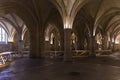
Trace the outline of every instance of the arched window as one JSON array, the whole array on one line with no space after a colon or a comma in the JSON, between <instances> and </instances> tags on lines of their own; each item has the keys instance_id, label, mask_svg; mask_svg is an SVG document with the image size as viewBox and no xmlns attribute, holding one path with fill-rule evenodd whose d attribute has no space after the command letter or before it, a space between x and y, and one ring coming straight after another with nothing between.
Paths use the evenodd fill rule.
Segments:
<instances>
[{"instance_id":1,"label":"arched window","mask_svg":"<svg viewBox=\"0 0 120 80\"><path fill-rule=\"evenodd\" d=\"M7 44L7 34L5 30L1 27L0 28L0 44Z\"/></svg>"}]
</instances>

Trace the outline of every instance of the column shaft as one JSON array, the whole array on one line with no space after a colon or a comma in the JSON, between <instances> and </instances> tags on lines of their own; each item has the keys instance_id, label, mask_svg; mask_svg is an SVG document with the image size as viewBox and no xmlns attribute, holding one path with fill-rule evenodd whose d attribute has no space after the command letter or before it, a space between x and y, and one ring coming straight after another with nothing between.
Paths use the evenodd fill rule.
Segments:
<instances>
[{"instance_id":1,"label":"column shaft","mask_svg":"<svg viewBox=\"0 0 120 80\"><path fill-rule=\"evenodd\" d=\"M94 36L90 36L89 41L89 56L95 56L95 37Z\"/></svg>"},{"instance_id":2,"label":"column shaft","mask_svg":"<svg viewBox=\"0 0 120 80\"><path fill-rule=\"evenodd\" d=\"M72 57L71 46L71 29L65 29L64 32L64 61L72 61Z\"/></svg>"}]
</instances>

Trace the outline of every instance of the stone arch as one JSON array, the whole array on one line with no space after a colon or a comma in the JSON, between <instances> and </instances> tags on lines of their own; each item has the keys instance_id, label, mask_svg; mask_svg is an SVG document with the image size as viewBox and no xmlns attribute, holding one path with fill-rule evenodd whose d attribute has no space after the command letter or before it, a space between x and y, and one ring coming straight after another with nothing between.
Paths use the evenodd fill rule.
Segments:
<instances>
[{"instance_id":1,"label":"stone arch","mask_svg":"<svg viewBox=\"0 0 120 80\"><path fill-rule=\"evenodd\" d=\"M51 27L48 28L48 27L49 23L51 26L52 24L58 33L59 31L60 37L60 45L62 46L60 50L62 50L63 52L64 48L64 29L62 17L56 8L53 8L53 9L48 16L48 17L45 22L44 24L44 28L43 31L46 31L48 29L48 31ZM45 33L44 36L46 35Z\"/></svg>"},{"instance_id":2,"label":"stone arch","mask_svg":"<svg viewBox=\"0 0 120 80\"><path fill-rule=\"evenodd\" d=\"M56 26L57 25L52 24L48 24L47 28L46 26L45 35L45 47L47 47L47 50L54 50L54 51L57 50L55 51L61 50L61 43L60 36L60 32ZM55 35L54 36L55 41L54 44L51 44L51 34ZM50 48L51 46L51 49ZM49 48L50 49L48 49L48 48Z\"/></svg>"},{"instance_id":3,"label":"stone arch","mask_svg":"<svg viewBox=\"0 0 120 80\"><path fill-rule=\"evenodd\" d=\"M25 51L29 52L30 48L30 38L29 31L27 29L24 31L23 42L23 51Z\"/></svg>"},{"instance_id":4,"label":"stone arch","mask_svg":"<svg viewBox=\"0 0 120 80\"><path fill-rule=\"evenodd\" d=\"M96 43L95 42L96 46L95 45L96 48L95 49L101 50L102 48L102 33L99 31L96 35L95 37Z\"/></svg>"},{"instance_id":5,"label":"stone arch","mask_svg":"<svg viewBox=\"0 0 120 80\"><path fill-rule=\"evenodd\" d=\"M30 33L31 39L30 40L31 43L33 42L33 44L30 45L33 45L35 43L32 41L31 40L32 38L33 40L33 34L31 33L36 31L36 27L37 27L39 26L35 24L38 24L36 23L37 21L35 17L33 12L28 8L27 9L26 5L24 5L18 2L14 1L13 2L9 1L8 2L4 2L1 4L0 5L1 5L0 12L2 15L0 16L4 16L4 15L13 13L19 17L25 24L27 26L28 30ZM29 46L32 48L29 50L33 51L30 53L34 53L32 46ZM37 53L36 51L35 53Z\"/></svg>"},{"instance_id":6,"label":"stone arch","mask_svg":"<svg viewBox=\"0 0 120 80\"><path fill-rule=\"evenodd\" d=\"M102 15L102 17L100 17L96 23L96 26L94 26L94 35L96 33L96 29L99 27L101 27L105 30L108 25L108 24L110 21L111 20L115 17L115 16L120 14L120 9L117 7L113 7L105 11Z\"/></svg>"},{"instance_id":7,"label":"stone arch","mask_svg":"<svg viewBox=\"0 0 120 80\"><path fill-rule=\"evenodd\" d=\"M71 44L72 50L77 50L77 36L73 31L71 34Z\"/></svg>"},{"instance_id":8,"label":"stone arch","mask_svg":"<svg viewBox=\"0 0 120 80\"><path fill-rule=\"evenodd\" d=\"M73 25L73 29L76 33L77 31L78 41L78 49L85 49L84 48L84 43L85 39L86 39L90 39L85 37L88 37L92 35L92 24L91 26L92 21L92 17L89 15L91 14L89 14L84 10L85 8L84 7L82 8L81 9L77 14L74 20ZM88 40L87 41L88 44ZM79 47L80 47L81 48L79 48Z\"/></svg>"}]
</instances>

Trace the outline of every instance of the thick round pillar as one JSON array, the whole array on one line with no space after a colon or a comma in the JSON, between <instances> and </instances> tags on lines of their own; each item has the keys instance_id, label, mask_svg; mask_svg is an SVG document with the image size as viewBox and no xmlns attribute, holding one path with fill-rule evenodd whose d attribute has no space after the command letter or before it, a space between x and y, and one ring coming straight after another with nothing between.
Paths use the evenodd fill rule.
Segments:
<instances>
[{"instance_id":1,"label":"thick round pillar","mask_svg":"<svg viewBox=\"0 0 120 80\"><path fill-rule=\"evenodd\" d=\"M95 36L90 36L89 39L89 56L93 56L91 57L96 56L95 53Z\"/></svg>"},{"instance_id":2,"label":"thick round pillar","mask_svg":"<svg viewBox=\"0 0 120 80\"><path fill-rule=\"evenodd\" d=\"M30 57L33 58L37 58L41 57L40 52L39 54L40 50L39 52L40 48L39 47L40 43L39 45L40 40L39 42L40 38L39 34L40 32L38 27L33 27L35 28L31 28L30 31Z\"/></svg>"},{"instance_id":3,"label":"thick round pillar","mask_svg":"<svg viewBox=\"0 0 120 80\"><path fill-rule=\"evenodd\" d=\"M38 49L38 53L40 58L44 58L45 56L45 41L43 31L41 31L39 37L39 44L37 44L39 48Z\"/></svg>"},{"instance_id":4,"label":"thick round pillar","mask_svg":"<svg viewBox=\"0 0 120 80\"><path fill-rule=\"evenodd\" d=\"M30 33L30 57L33 58L43 58L44 56L44 37L42 29L40 31L40 29L38 26L36 29L32 29Z\"/></svg>"},{"instance_id":5,"label":"thick round pillar","mask_svg":"<svg viewBox=\"0 0 120 80\"><path fill-rule=\"evenodd\" d=\"M71 46L71 29L65 29L64 32L64 61L72 61L72 57Z\"/></svg>"},{"instance_id":6,"label":"thick round pillar","mask_svg":"<svg viewBox=\"0 0 120 80\"><path fill-rule=\"evenodd\" d=\"M108 36L107 35L103 35L102 44L102 48L103 50L107 50L108 48Z\"/></svg>"},{"instance_id":7,"label":"thick round pillar","mask_svg":"<svg viewBox=\"0 0 120 80\"><path fill-rule=\"evenodd\" d=\"M18 42L18 52L22 58L23 56L23 40L20 39Z\"/></svg>"},{"instance_id":8,"label":"thick round pillar","mask_svg":"<svg viewBox=\"0 0 120 80\"><path fill-rule=\"evenodd\" d=\"M13 42L8 42L9 46L10 46L9 49L11 51L13 51Z\"/></svg>"}]
</instances>

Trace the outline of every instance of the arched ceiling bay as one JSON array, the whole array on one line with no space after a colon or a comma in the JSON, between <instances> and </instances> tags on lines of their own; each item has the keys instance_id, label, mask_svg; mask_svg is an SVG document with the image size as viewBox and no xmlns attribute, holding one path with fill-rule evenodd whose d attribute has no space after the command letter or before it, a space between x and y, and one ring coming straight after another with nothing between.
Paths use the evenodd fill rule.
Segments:
<instances>
[{"instance_id":1,"label":"arched ceiling bay","mask_svg":"<svg viewBox=\"0 0 120 80\"><path fill-rule=\"evenodd\" d=\"M97 14L94 25L94 35L97 28L98 27L100 26L104 29L110 25L111 23L112 21L112 23L116 21L119 17L118 16L120 12L120 4L119 6L120 0L103 0Z\"/></svg>"},{"instance_id":2,"label":"arched ceiling bay","mask_svg":"<svg viewBox=\"0 0 120 80\"><path fill-rule=\"evenodd\" d=\"M97 28L100 27L104 29L109 30L111 26L110 25L118 21L120 17L119 15L120 11L120 4L119 6L120 0L18 0L0 0L0 15L4 20L0 20L3 22L6 24L7 24L7 22L13 26L14 26L14 29L19 32L20 29L22 33L22 27L26 24L27 28L30 25L34 26L38 25L37 26L41 27L40 25L44 25L42 24L46 23L47 19L51 17L50 16L51 12L55 12L55 13L52 13L53 15L56 14L56 11L57 10L57 14L58 12L61 16L64 24L66 24L67 20L69 23L69 25L73 26L73 22L78 12L82 10L80 9L84 9L87 14L89 14L89 16L85 14L86 18L88 18L88 20L92 20L90 18L94 19L91 21L93 32L94 35L95 33ZM78 22L80 22L79 20ZM41 26L43 27L45 26Z\"/></svg>"},{"instance_id":3,"label":"arched ceiling bay","mask_svg":"<svg viewBox=\"0 0 120 80\"><path fill-rule=\"evenodd\" d=\"M15 35L15 34L22 35L22 31L24 28L28 28L23 26L26 25L24 23L19 17L14 14L5 14L5 15L0 17L0 22L2 26L6 31L8 35L8 41L13 41L13 39Z\"/></svg>"}]
</instances>

